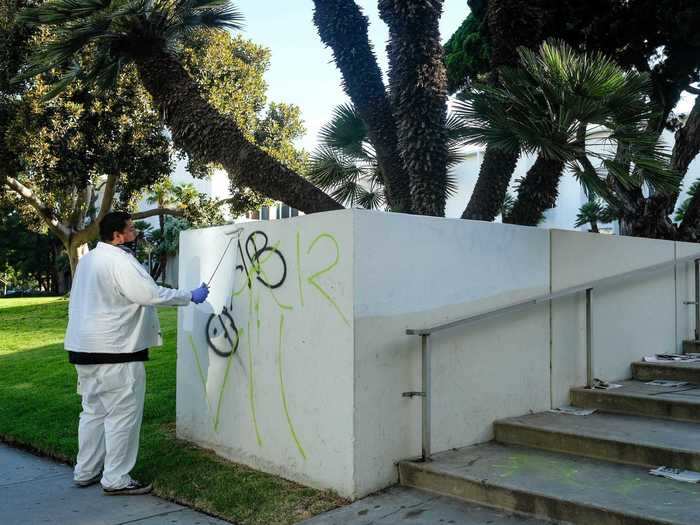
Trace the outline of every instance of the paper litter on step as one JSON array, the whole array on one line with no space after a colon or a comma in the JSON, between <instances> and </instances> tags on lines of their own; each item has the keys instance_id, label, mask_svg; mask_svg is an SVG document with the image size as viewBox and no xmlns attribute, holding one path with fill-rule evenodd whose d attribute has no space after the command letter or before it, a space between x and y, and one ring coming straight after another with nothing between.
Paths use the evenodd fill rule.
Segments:
<instances>
[{"instance_id":1,"label":"paper litter on step","mask_svg":"<svg viewBox=\"0 0 700 525\"><path fill-rule=\"evenodd\" d=\"M700 354L657 354L653 356L647 356L643 357L643 362L656 363L681 362L700 362Z\"/></svg>"},{"instance_id":2,"label":"paper litter on step","mask_svg":"<svg viewBox=\"0 0 700 525\"><path fill-rule=\"evenodd\" d=\"M549 410L551 412L571 415L582 416L586 416L595 413L598 409L593 409L585 408L570 406L563 406L558 408Z\"/></svg>"},{"instance_id":3,"label":"paper litter on step","mask_svg":"<svg viewBox=\"0 0 700 525\"><path fill-rule=\"evenodd\" d=\"M662 466L655 469L650 470L649 473L655 476L663 477L677 481L692 483L700 483L700 472L692 471Z\"/></svg>"},{"instance_id":4,"label":"paper litter on step","mask_svg":"<svg viewBox=\"0 0 700 525\"><path fill-rule=\"evenodd\" d=\"M622 384L611 383L601 380L595 377L591 386L591 389L596 389L603 390L614 389L619 388L623 386Z\"/></svg>"},{"instance_id":5,"label":"paper litter on step","mask_svg":"<svg viewBox=\"0 0 700 525\"><path fill-rule=\"evenodd\" d=\"M646 382L647 385L663 387L671 388L672 387L679 387L684 386L689 383L681 381L663 380L658 379L652 381Z\"/></svg>"}]
</instances>

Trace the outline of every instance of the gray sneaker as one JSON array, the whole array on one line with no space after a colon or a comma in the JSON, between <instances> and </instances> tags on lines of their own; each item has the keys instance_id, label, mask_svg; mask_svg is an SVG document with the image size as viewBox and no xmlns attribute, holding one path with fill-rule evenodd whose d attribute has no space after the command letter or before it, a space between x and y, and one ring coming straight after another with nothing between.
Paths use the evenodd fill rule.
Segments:
<instances>
[{"instance_id":1,"label":"gray sneaker","mask_svg":"<svg viewBox=\"0 0 700 525\"><path fill-rule=\"evenodd\" d=\"M101 480L102 476L102 473L100 473L95 476L86 480L73 480L74 485L77 487L84 488L93 485L97 483Z\"/></svg>"},{"instance_id":2,"label":"gray sneaker","mask_svg":"<svg viewBox=\"0 0 700 525\"><path fill-rule=\"evenodd\" d=\"M135 480L131 480L131 482L127 486L117 489L113 489L103 488L103 494L108 496L129 495L141 495L150 493L152 490L152 484L144 484Z\"/></svg>"}]
</instances>

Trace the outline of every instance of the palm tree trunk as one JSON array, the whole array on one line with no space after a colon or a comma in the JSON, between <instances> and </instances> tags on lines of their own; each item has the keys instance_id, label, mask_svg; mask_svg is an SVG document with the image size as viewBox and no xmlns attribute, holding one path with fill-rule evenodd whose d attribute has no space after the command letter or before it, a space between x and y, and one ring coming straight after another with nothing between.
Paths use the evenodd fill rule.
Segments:
<instances>
[{"instance_id":1,"label":"palm tree trunk","mask_svg":"<svg viewBox=\"0 0 700 525\"><path fill-rule=\"evenodd\" d=\"M173 56L165 52L153 51L135 60L139 76L152 97L166 124L171 130L174 143L199 161L221 164L237 186L247 187L308 213L343 209L336 201L302 177L276 160L257 146L248 141L233 120L225 118L202 97L196 84Z\"/></svg>"},{"instance_id":2,"label":"palm tree trunk","mask_svg":"<svg viewBox=\"0 0 700 525\"><path fill-rule=\"evenodd\" d=\"M367 127L369 140L374 147L378 164L383 177L387 201L391 210L398 212L411 212L411 206L408 176L399 154L396 124L377 62L367 35L368 24L367 19L353 0L315 0L314 21L323 42L332 49L335 63L343 76L343 87Z\"/></svg>"},{"instance_id":3,"label":"palm tree trunk","mask_svg":"<svg viewBox=\"0 0 700 525\"><path fill-rule=\"evenodd\" d=\"M443 49L440 42L439 21L442 11L443 0L379 0L380 16L389 27L390 37L387 48L390 65L389 75L392 105L398 128L399 147L405 168L409 176L412 206L415 213L436 216L444 216L446 196L448 151L447 146L447 132L445 128L447 95L446 86L446 73L443 61Z\"/></svg>"},{"instance_id":4,"label":"palm tree trunk","mask_svg":"<svg viewBox=\"0 0 700 525\"><path fill-rule=\"evenodd\" d=\"M638 207L635 214L626 218L627 227L625 233L635 236L665 239L673 239L697 242L700 238L700 199L696 198L692 199L680 225L676 227L671 221L669 217L674 211L680 191L666 194L656 194L644 200L642 206ZM691 162L695 159L700 152L700 96L695 99L694 105L683 127L676 132L674 145L671 158L671 168L681 179L686 175Z\"/></svg>"},{"instance_id":5,"label":"palm tree trunk","mask_svg":"<svg viewBox=\"0 0 700 525\"><path fill-rule=\"evenodd\" d=\"M502 222L530 226L537 226L542 219L545 210L555 207L558 194L558 185L563 171L564 165L563 161L547 159L540 155L519 184L517 192L517 199L510 214Z\"/></svg>"},{"instance_id":6,"label":"palm tree trunk","mask_svg":"<svg viewBox=\"0 0 700 525\"><path fill-rule=\"evenodd\" d=\"M542 41L542 31L547 22L547 18L551 11L542 0L489 0L485 17L489 30L491 49L490 65L493 70L489 81L493 84L498 84L498 69L503 66L515 66L517 62L517 47L522 46L534 48ZM506 153L487 146L479 173L478 179L467 206L462 214L462 218L478 220L493 221L499 212L519 156L517 153Z\"/></svg>"},{"instance_id":7,"label":"palm tree trunk","mask_svg":"<svg viewBox=\"0 0 700 525\"><path fill-rule=\"evenodd\" d=\"M507 153L487 145L481 165L477 181L467 206L461 217L465 219L489 221L493 221L500 212L511 178L519 157L519 153Z\"/></svg>"}]
</instances>

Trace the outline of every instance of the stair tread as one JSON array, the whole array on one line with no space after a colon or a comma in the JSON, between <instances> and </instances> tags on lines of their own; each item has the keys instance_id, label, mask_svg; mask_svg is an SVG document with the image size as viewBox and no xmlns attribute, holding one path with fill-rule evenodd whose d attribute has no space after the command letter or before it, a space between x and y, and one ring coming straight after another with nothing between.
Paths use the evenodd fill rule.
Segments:
<instances>
[{"instance_id":1,"label":"stair tread","mask_svg":"<svg viewBox=\"0 0 700 525\"><path fill-rule=\"evenodd\" d=\"M633 517L639 517L679 525L697 525L700 505L700 484L689 484L652 476L646 468L618 464L548 451L494 443L489 443L436 454L430 463L403 462L408 468L425 471L441 477L489 486L495 486L522 494L529 494L588 507L601 508L611 512Z\"/></svg>"},{"instance_id":2,"label":"stair tread","mask_svg":"<svg viewBox=\"0 0 700 525\"><path fill-rule=\"evenodd\" d=\"M375 494L302 522L298 525L366 525L370 524L381 525L446 525L450 524L461 525L553 525L553 521L519 515L462 501L448 496L437 496L433 493L412 488L399 486L394 486Z\"/></svg>"},{"instance_id":3,"label":"stair tread","mask_svg":"<svg viewBox=\"0 0 700 525\"><path fill-rule=\"evenodd\" d=\"M668 449L692 453L700 455L700 423L668 420L632 415L624 415L599 412L586 416L579 416L560 413L544 412L499 420L497 424L515 425L540 430L580 436L610 441L621 442L650 447Z\"/></svg>"},{"instance_id":4,"label":"stair tread","mask_svg":"<svg viewBox=\"0 0 700 525\"><path fill-rule=\"evenodd\" d=\"M691 369L700 370L700 361L692 362L684 362L680 361L668 362L652 362L638 361L633 363L634 365L647 367L652 368L659 367L664 368L668 368Z\"/></svg>"},{"instance_id":5,"label":"stair tread","mask_svg":"<svg viewBox=\"0 0 700 525\"><path fill-rule=\"evenodd\" d=\"M591 390L583 388L573 388L572 391L582 391L601 395L622 396L628 396L659 399L670 401L700 405L700 385L690 383L680 387L661 387L647 384L647 382L634 380L618 381L621 387L607 390Z\"/></svg>"}]
</instances>

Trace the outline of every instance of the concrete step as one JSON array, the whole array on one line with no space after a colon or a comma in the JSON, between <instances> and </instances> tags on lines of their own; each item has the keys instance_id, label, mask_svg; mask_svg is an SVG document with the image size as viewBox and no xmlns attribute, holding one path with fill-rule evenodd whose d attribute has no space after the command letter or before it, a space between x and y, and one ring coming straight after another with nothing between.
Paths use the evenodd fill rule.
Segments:
<instances>
[{"instance_id":1,"label":"concrete step","mask_svg":"<svg viewBox=\"0 0 700 525\"><path fill-rule=\"evenodd\" d=\"M620 388L605 390L593 390L582 388L571 389L571 403L576 406L590 408L597 408L608 412L628 414L693 422L700 422L700 385L688 385L681 387L659 387L633 380L620 382L624 385Z\"/></svg>"},{"instance_id":2,"label":"concrete step","mask_svg":"<svg viewBox=\"0 0 700 525\"><path fill-rule=\"evenodd\" d=\"M684 354L696 353L700 353L700 341L690 340L685 340L682 345Z\"/></svg>"},{"instance_id":3,"label":"concrete step","mask_svg":"<svg viewBox=\"0 0 700 525\"><path fill-rule=\"evenodd\" d=\"M400 481L404 485L481 504L524 513L540 518L563 521L580 525L697 525L700 521L700 485L684 483L651 476L646 469L637 466L623 465L587 458L528 448L490 443L436 454L431 462L403 462L399 463Z\"/></svg>"},{"instance_id":4,"label":"concrete step","mask_svg":"<svg viewBox=\"0 0 700 525\"><path fill-rule=\"evenodd\" d=\"M447 496L441 496L425 491L403 486L394 486L343 507L321 514L297 525L512 525L553 525L552 521L514 514L514 513L473 504Z\"/></svg>"},{"instance_id":5,"label":"concrete step","mask_svg":"<svg viewBox=\"0 0 700 525\"><path fill-rule=\"evenodd\" d=\"M695 384L700 384L700 362L684 363L680 362L668 363L658 363L636 362L632 364L632 374L634 379L642 381L652 381L658 379L678 381L683 381Z\"/></svg>"},{"instance_id":6,"label":"concrete step","mask_svg":"<svg viewBox=\"0 0 700 525\"><path fill-rule=\"evenodd\" d=\"M580 416L546 412L496 421L494 425L496 440L501 443L518 445L579 455L622 463L644 466L671 466L677 468L700 471L700 424L617 414L597 413L586 416Z\"/></svg>"}]
</instances>

